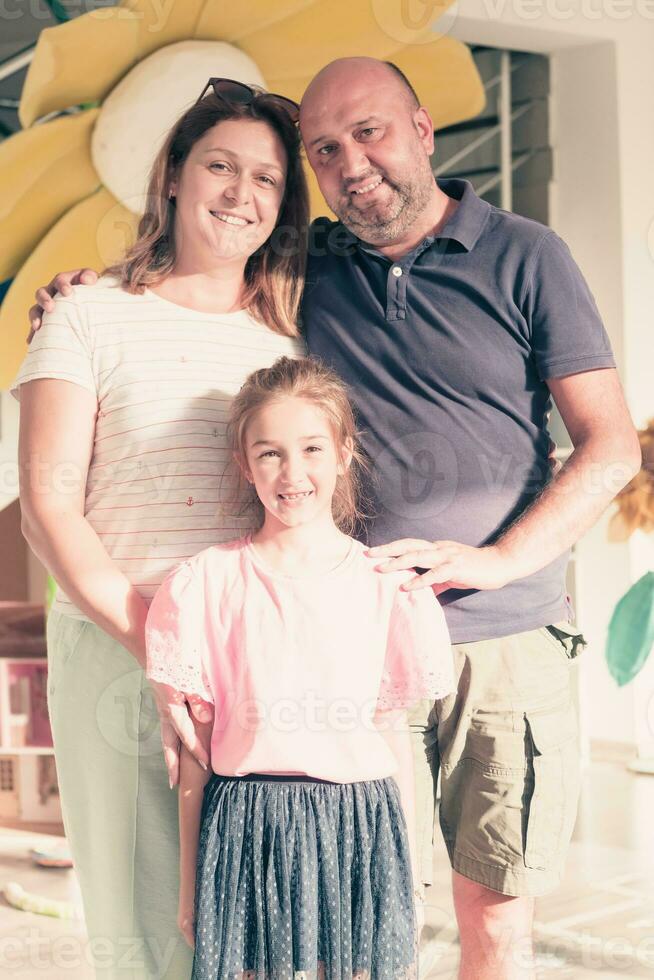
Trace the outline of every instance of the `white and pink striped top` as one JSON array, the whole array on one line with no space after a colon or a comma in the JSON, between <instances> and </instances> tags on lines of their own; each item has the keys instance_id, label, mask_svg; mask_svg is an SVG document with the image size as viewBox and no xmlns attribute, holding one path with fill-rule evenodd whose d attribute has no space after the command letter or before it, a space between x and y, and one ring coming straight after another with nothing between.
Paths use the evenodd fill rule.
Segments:
<instances>
[{"instance_id":1,"label":"white and pink striped top","mask_svg":"<svg viewBox=\"0 0 654 980\"><path fill-rule=\"evenodd\" d=\"M72 297L58 297L55 311L45 315L11 390L18 398L20 384L40 378L57 378L81 385L97 396L98 412L93 453L88 472L85 515L114 561L145 598L150 600L172 567L211 545L242 536L248 522L229 513L234 507L220 508L233 494L233 483L224 471L229 457L226 442L226 422L230 401L251 371L271 365L280 355L301 356L306 352L301 340L278 335L242 311L226 314L201 313L172 303L147 290L142 296L129 294L107 277L92 286L75 286ZM54 608L77 619L87 619L58 588Z\"/></svg>"}]
</instances>

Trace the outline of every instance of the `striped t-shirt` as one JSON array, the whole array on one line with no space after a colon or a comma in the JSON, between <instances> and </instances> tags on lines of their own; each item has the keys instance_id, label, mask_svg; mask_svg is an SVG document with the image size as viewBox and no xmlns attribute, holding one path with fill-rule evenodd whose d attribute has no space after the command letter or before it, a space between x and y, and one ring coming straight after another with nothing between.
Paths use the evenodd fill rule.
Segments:
<instances>
[{"instance_id":1,"label":"striped t-shirt","mask_svg":"<svg viewBox=\"0 0 654 980\"><path fill-rule=\"evenodd\" d=\"M82 386L97 396L98 410L93 453L88 472L84 514L113 560L143 597L149 600L172 567L211 545L242 536L248 522L235 514L233 474L225 469L230 455L226 444L226 424L230 401L251 371L271 365L280 355L301 356L305 353L302 340L278 335L244 311L222 314L201 313L164 300L148 290L140 296L127 293L111 279L103 278L94 286L77 286L70 297L57 297L55 311L45 315L11 390L18 398L20 384L40 378L62 379ZM58 588L53 608L78 619L87 619Z\"/></svg>"}]
</instances>

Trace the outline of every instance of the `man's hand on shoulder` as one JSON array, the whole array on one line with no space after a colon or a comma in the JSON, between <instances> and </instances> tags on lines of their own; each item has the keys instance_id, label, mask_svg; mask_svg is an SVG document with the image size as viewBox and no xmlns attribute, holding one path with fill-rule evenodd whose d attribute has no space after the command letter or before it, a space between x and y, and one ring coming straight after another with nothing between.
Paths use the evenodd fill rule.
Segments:
<instances>
[{"instance_id":1,"label":"man's hand on shoulder","mask_svg":"<svg viewBox=\"0 0 654 980\"><path fill-rule=\"evenodd\" d=\"M92 285L96 283L99 277L97 272L91 269L85 268L59 273L45 286L39 287L35 293L36 303L29 310L30 331L26 343L30 343L36 332L40 329L44 312L51 312L54 308L54 297L59 293L64 296L70 295L73 285Z\"/></svg>"},{"instance_id":2,"label":"man's hand on shoulder","mask_svg":"<svg viewBox=\"0 0 654 980\"><path fill-rule=\"evenodd\" d=\"M403 539L369 549L367 553L373 557L388 559L376 568L379 572L387 572L418 568L427 570L422 574L418 574L401 587L407 591L431 587L436 594L452 589L468 589L493 590L501 588L513 579L511 564L505 557L498 546L475 547L452 541L430 541L418 539Z\"/></svg>"}]
</instances>

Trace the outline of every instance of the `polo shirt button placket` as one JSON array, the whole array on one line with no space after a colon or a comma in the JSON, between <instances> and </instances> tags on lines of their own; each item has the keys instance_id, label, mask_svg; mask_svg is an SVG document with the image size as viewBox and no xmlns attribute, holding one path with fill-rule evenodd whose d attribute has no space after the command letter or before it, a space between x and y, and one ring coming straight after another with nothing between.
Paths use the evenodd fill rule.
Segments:
<instances>
[{"instance_id":1,"label":"polo shirt button placket","mask_svg":"<svg viewBox=\"0 0 654 980\"><path fill-rule=\"evenodd\" d=\"M395 285L392 291L394 305L395 311L393 319L405 319L404 304L404 283L401 282L404 275L404 271L401 266L395 264L391 266L390 271L395 280Z\"/></svg>"}]
</instances>

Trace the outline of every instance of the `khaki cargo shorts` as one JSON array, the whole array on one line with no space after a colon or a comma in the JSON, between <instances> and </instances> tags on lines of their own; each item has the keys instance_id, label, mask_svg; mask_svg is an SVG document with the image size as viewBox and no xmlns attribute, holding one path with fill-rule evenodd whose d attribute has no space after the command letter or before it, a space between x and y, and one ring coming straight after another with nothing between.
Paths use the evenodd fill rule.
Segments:
<instances>
[{"instance_id":1,"label":"khaki cargo shorts","mask_svg":"<svg viewBox=\"0 0 654 980\"><path fill-rule=\"evenodd\" d=\"M586 641L569 623L558 624L496 639L453 646L458 691L433 705L424 702L411 713L416 769L416 799L419 860L424 884L432 883L432 848L435 819L436 784L440 773L440 825L453 870L502 894L513 896L539 896L555 888L561 879L567 849L575 822L580 783L580 765L576 714L571 695L570 668Z\"/></svg>"}]
</instances>

